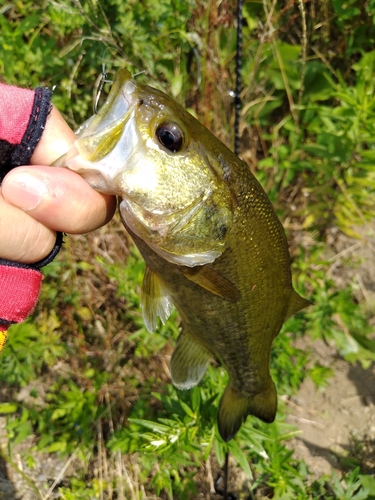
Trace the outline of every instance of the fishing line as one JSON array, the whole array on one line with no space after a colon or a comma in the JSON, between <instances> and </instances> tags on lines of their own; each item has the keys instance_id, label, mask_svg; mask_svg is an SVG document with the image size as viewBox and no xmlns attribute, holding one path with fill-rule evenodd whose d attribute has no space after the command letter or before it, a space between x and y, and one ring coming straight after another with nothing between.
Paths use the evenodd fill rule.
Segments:
<instances>
[{"instance_id":1,"label":"fishing line","mask_svg":"<svg viewBox=\"0 0 375 500\"><path fill-rule=\"evenodd\" d=\"M138 76L142 74L146 74L147 73L146 70L142 70L134 74L132 74L132 78L136 78Z\"/></svg>"},{"instance_id":2,"label":"fishing line","mask_svg":"<svg viewBox=\"0 0 375 500\"><path fill-rule=\"evenodd\" d=\"M242 24L243 18L242 14L243 4L242 0L238 0L237 7L237 38L236 61L236 66L235 70L236 80L235 93L234 97L235 111L234 138L234 153L238 156L240 148L240 135L239 131L241 104L241 93L242 79L241 75L242 57ZM223 496L224 500L229 500L228 491L228 474L229 452L228 450L225 455L224 476L224 492Z\"/></svg>"},{"instance_id":3,"label":"fishing line","mask_svg":"<svg viewBox=\"0 0 375 500\"><path fill-rule=\"evenodd\" d=\"M228 469L229 455L229 451L227 451L225 455L224 477L224 500L228 500Z\"/></svg>"},{"instance_id":4,"label":"fishing line","mask_svg":"<svg viewBox=\"0 0 375 500\"><path fill-rule=\"evenodd\" d=\"M234 140L234 150L235 154L239 155L240 145L240 136L239 131L241 103L241 94L242 78L241 74L242 58L242 23L243 19L242 12L243 5L242 0L238 0L237 13L237 39L236 62L236 71L235 69L236 79L235 96L234 100L235 108Z\"/></svg>"}]
</instances>

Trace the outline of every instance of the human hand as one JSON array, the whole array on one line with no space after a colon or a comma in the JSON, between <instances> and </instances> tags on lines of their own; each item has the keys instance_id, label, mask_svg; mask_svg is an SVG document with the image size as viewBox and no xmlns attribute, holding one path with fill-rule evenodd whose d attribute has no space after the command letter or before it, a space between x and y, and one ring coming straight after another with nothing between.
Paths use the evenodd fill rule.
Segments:
<instances>
[{"instance_id":1,"label":"human hand","mask_svg":"<svg viewBox=\"0 0 375 500\"><path fill-rule=\"evenodd\" d=\"M115 197L101 194L93 190L78 174L66 169L47 166L51 164L68 150L75 140L75 136L57 109L54 106L48 117L42 137L31 159L31 165L14 168L5 177L0 188L0 258L26 263L36 262L46 257L54 247L56 239L56 231L74 234L85 233L96 229L105 224L112 218L116 205Z\"/></svg>"}]
</instances>

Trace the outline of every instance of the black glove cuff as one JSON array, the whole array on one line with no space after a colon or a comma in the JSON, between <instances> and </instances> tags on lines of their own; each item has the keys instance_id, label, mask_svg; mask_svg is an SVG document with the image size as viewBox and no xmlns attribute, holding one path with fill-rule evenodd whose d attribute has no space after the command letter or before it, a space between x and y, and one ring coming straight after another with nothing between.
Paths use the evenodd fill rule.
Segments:
<instances>
[{"instance_id":1,"label":"black glove cuff","mask_svg":"<svg viewBox=\"0 0 375 500\"><path fill-rule=\"evenodd\" d=\"M57 231L55 245L50 253L43 259L35 263L29 264L25 264L5 259L0 259L0 266L4 265L12 267L25 268L31 269L38 270L48 264L53 260L60 250L63 243L63 233Z\"/></svg>"}]
</instances>

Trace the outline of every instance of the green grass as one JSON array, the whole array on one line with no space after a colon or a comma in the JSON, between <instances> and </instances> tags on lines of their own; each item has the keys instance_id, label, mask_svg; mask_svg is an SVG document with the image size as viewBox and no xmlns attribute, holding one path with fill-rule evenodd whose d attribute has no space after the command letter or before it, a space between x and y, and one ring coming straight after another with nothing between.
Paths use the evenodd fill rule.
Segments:
<instances>
[{"instance_id":1,"label":"green grass","mask_svg":"<svg viewBox=\"0 0 375 500\"><path fill-rule=\"evenodd\" d=\"M299 431L286 423L287 406L281 402L276 422L268 426L250 417L233 442L223 444L216 429L217 405L228 378L220 366L210 366L201 384L190 391L178 391L171 385L167 365L180 326L176 312L153 336L146 331L140 314L139 295L144 265L117 220L107 228L86 237L68 237L63 253L46 268L41 300L32 318L24 324L12 327L0 363L2 394L0 412L8 417L9 446L3 454L14 464L14 447L28 437L34 445L24 459L32 464L34 450L76 458L81 464L75 479L69 477L58 488L59 499L143 498L186 499L210 493L206 478L221 471L226 451L230 451L232 476L238 478L238 498L308 499L375 499L375 483L353 453L341 471L314 479L306 464L295 459L287 444ZM288 221L295 285L299 292L313 300L313 306L289 320L276 340L272 355L272 372L280 394L291 398L308 376L323 390L334 371L316 362L308 351L296 347L296 340L320 338L334 345L339 355L351 363L360 362L365 369L374 361L375 351L369 312L356 297L353 283L341 288L329 274L327 235L332 228L356 237L353 227L374 218L374 83L375 2L369 1L362 12L354 1L324 0L316 11L313 2L292 2L275 7L270 0L245 2L241 153L264 186L283 221ZM0 71L5 82L28 86L57 85L53 100L74 128L91 114L96 80L104 63L109 74L124 65L133 72L146 71L139 78L173 95L230 146L233 142L233 108L229 93L234 87L235 11L230 2L219 2L217 8L205 0L148 0L136 2L118 0L38 2L22 0L0 6ZM20 403L15 397L21 387L30 387L30 397ZM298 5L304 5L305 25ZM42 395L35 381L47 388Z\"/></svg>"}]
</instances>

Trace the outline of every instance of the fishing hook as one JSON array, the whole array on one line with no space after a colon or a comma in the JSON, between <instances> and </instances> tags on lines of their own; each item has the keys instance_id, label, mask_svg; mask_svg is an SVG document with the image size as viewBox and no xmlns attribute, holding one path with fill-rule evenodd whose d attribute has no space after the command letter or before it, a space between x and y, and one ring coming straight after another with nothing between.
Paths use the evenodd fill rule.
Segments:
<instances>
[{"instance_id":1,"label":"fishing hook","mask_svg":"<svg viewBox=\"0 0 375 500\"><path fill-rule=\"evenodd\" d=\"M96 93L96 97L94 99L94 114L97 114L98 110L98 105L102 90L103 90L105 84L108 83L113 83L113 81L107 79L108 76L105 70L105 64L103 60L102 63L102 68L101 77L99 83L98 89ZM103 56L104 58L104 53Z\"/></svg>"},{"instance_id":2,"label":"fishing hook","mask_svg":"<svg viewBox=\"0 0 375 500\"><path fill-rule=\"evenodd\" d=\"M113 83L113 80L111 80L107 79L108 75L105 69L105 64L103 60L102 63L102 72L101 72L99 84L96 84L95 87L97 87L96 96L94 91L94 114L97 114L98 110L98 105L102 90L103 90L105 84L108 83ZM146 71L142 70L131 76L134 78L142 74L146 73ZM104 59L104 56L105 52L104 52L103 57Z\"/></svg>"}]
</instances>

